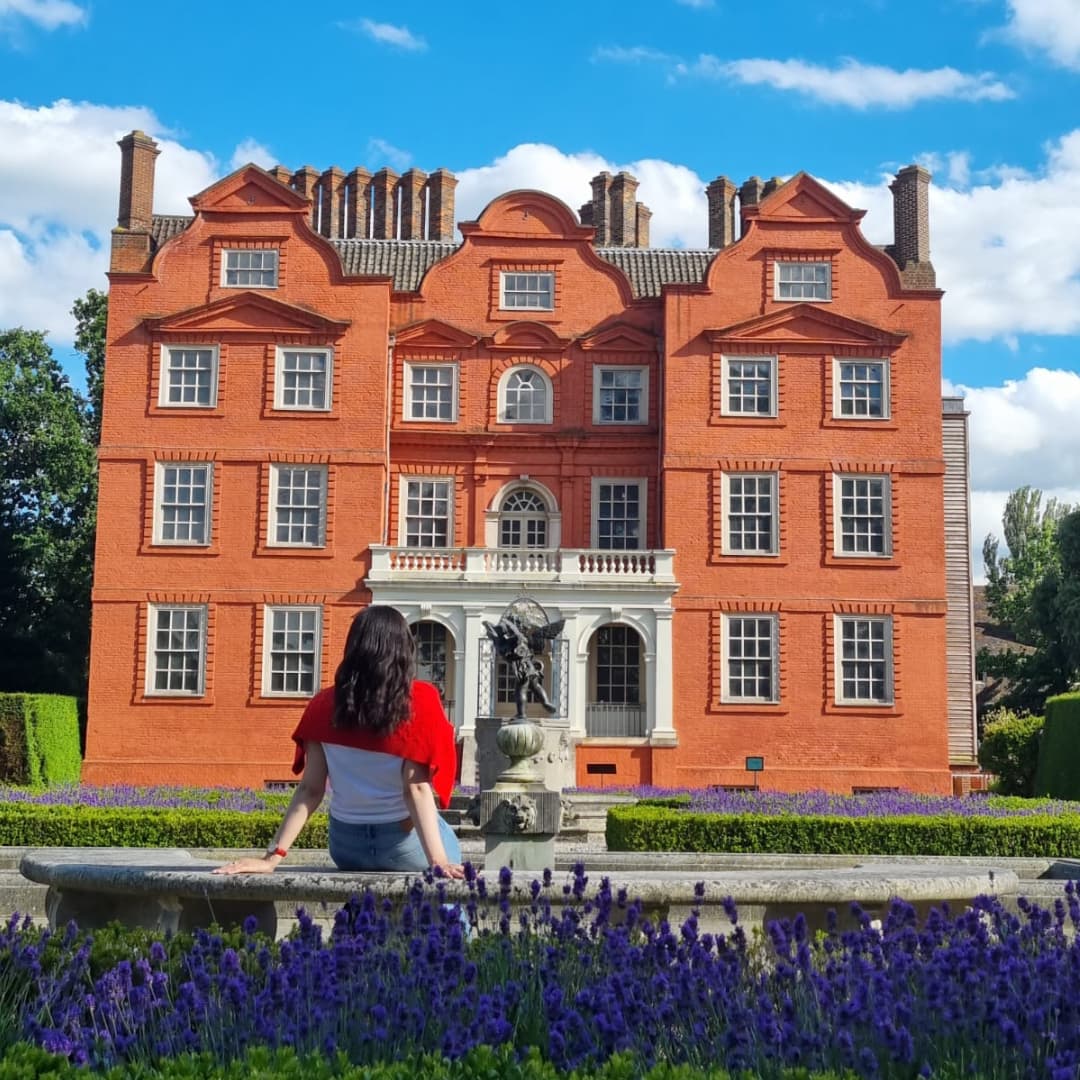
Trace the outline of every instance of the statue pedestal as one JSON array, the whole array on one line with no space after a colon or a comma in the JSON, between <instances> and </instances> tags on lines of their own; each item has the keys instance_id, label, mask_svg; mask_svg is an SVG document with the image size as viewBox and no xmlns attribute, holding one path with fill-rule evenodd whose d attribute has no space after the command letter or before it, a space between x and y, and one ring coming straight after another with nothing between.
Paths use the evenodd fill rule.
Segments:
<instances>
[{"instance_id":1,"label":"statue pedestal","mask_svg":"<svg viewBox=\"0 0 1080 1080\"><path fill-rule=\"evenodd\" d=\"M485 837L485 870L492 872L505 867L519 871L540 871L554 867L554 854L555 837L559 831L562 809L560 793L540 786L499 783L489 790L483 790L480 796L479 817L481 830Z\"/></svg>"},{"instance_id":2,"label":"statue pedestal","mask_svg":"<svg viewBox=\"0 0 1080 1080\"><path fill-rule=\"evenodd\" d=\"M544 743L540 752L530 760L543 778L544 786L557 793L576 784L573 744L569 732L569 718L545 718L537 721L544 733ZM510 764L510 759L499 750L496 741L496 733L510 720L497 717L477 717L475 723L475 757L480 790L484 792L494 787L499 776ZM475 775L471 771L467 774L463 763L462 777ZM466 750L466 759L471 756Z\"/></svg>"}]
</instances>

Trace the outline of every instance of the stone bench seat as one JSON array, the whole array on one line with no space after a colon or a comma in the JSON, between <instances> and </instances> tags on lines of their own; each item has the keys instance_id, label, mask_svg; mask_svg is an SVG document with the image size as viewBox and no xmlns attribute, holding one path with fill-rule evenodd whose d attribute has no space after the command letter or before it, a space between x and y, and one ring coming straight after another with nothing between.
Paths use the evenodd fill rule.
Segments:
<instances>
[{"instance_id":1,"label":"stone bench seat","mask_svg":"<svg viewBox=\"0 0 1080 1080\"><path fill-rule=\"evenodd\" d=\"M368 890L380 898L402 901L415 874L343 872L327 865L324 854L305 865L302 850L272 874L226 876L209 873L221 861L196 857L182 849L51 848L28 851L19 864L25 878L48 886L46 906L50 925L60 927L73 918L80 927L95 928L114 921L161 931L185 930L212 924L237 925L253 915L262 931L277 935L289 931L297 907L304 907L317 921L329 923L335 911L351 897ZM962 905L985 893L1014 898L1020 886L1017 872L992 860L959 860L933 863L916 859L860 860L824 866L811 856L772 856L770 866L748 856L611 856L599 853L583 856L593 892L603 876L643 904L647 916L680 923L696 906L702 930L722 931L731 929L722 902L730 896L738 906L740 923L750 929L774 918L804 914L813 929L824 926L828 910L835 910L844 923L854 900L874 918L881 915L893 897L901 897L923 912L944 901ZM558 859L550 897L555 906L564 902L563 891L572 859ZM530 883L537 873L517 872L511 903L528 905ZM465 882L446 882L447 899L464 901L470 894ZM704 882L704 899L695 898L695 886Z\"/></svg>"}]
</instances>

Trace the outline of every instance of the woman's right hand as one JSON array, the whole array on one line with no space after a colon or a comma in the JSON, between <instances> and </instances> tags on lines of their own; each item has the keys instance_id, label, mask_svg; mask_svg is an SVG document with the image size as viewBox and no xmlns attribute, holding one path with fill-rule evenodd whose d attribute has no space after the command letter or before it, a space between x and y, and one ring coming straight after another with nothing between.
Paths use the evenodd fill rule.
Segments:
<instances>
[{"instance_id":1,"label":"woman's right hand","mask_svg":"<svg viewBox=\"0 0 1080 1080\"><path fill-rule=\"evenodd\" d=\"M216 868L210 872L217 874L228 875L247 874L267 874L273 872L278 860L269 858L246 857Z\"/></svg>"},{"instance_id":2,"label":"woman's right hand","mask_svg":"<svg viewBox=\"0 0 1080 1080\"><path fill-rule=\"evenodd\" d=\"M465 878L464 865L445 862L432 863L431 870L447 878L461 880Z\"/></svg>"}]
</instances>

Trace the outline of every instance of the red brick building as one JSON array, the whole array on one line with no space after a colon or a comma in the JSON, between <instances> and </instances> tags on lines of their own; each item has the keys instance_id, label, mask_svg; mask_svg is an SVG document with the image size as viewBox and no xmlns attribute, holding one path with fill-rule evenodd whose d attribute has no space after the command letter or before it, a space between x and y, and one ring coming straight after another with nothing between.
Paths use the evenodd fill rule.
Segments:
<instances>
[{"instance_id":1,"label":"red brick building","mask_svg":"<svg viewBox=\"0 0 1080 1080\"><path fill-rule=\"evenodd\" d=\"M138 131L123 139L120 214L113 240L85 780L258 785L288 777L289 735L305 698L330 680L351 615L370 601L396 605L415 627L423 673L438 683L468 748L477 717L510 713L511 686L491 662L482 625L525 591L566 624L547 670L560 715L547 722L581 784L746 785L748 756L764 758L764 787L950 789L950 773L975 763L965 418L957 401L940 398L940 299L929 258L926 171L910 166L894 181L896 242L886 250L868 244L853 211L812 178L709 184L709 249L697 251L648 248L648 215L631 176L600 174L580 215L543 192L510 191L454 233L452 175L245 167L192 198L193 218L152 215L155 143Z\"/></svg>"}]
</instances>

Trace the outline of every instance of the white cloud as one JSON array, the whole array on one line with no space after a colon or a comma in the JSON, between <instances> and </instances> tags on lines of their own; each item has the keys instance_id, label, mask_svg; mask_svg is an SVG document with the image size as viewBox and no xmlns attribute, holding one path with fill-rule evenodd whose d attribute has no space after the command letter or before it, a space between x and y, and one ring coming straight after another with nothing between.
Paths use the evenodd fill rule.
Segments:
<instances>
[{"instance_id":1,"label":"white cloud","mask_svg":"<svg viewBox=\"0 0 1080 1080\"><path fill-rule=\"evenodd\" d=\"M931 253L940 284L947 292L943 307L943 328L946 341L1004 339L1020 334L1071 334L1080 332L1080 132L1078 128L1048 147L1044 164L1035 173L1004 166L975 171L969 160L950 155L952 176L937 177L930 190ZM830 184L849 204L869 209L864 223L869 239L878 244L892 240L891 197L885 176L879 185ZM954 181L966 172L973 185L965 188Z\"/></svg>"},{"instance_id":2,"label":"white cloud","mask_svg":"<svg viewBox=\"0 0 1080 1080\"><path fill-rule=\"evenodd\" d=\"M981 546L988 532L1002 537L1001 515L1010 492L1027 483L1067 504L1080 505L1080 428L1074 418L1080 414L1080 372L1033 367L1020 379L1006 381L1002 386L972 387L944 384L943 393L962 393L969 413L972 561L977 582L984 580Z\"/></svg>"},{"instance_id":3,"label":"white cloud","mask_svg":"<svg viewBox=\"0 0 1080 1080\"><path fill-rule=\"evenodd\" d=\"M661 51L645 46L600 46L595 49L592 57L593 61L602 61L618 63L677 63L677 58Z\"/></svg>"},{"instance_id":4,"label":"white cloud","mask_svg":"<svg viewBox=\"0 0 1080 1080\"><path fill-rule=\"evenodd\" d=\"M267 168L277 164L274 154L263 144L248 136L238 144L230 159L229 168L235 170L251 163Z\"/></svg>"},{"instance_id":5,"label":"white cloud","mask_svg":"<svg viewBox=\"0 0 1080 1080\"><path fill-rule=\"evenodd\" d=\"M652 209L651 242L653 247L703 247L707 241L707 215L703 181L694 171L684 166L654 159L644 159L623 164L612 162L592 152L567 154L547 144L520 144L488 165L458 172L459 184L456 194L456 215L459 221L475 218L492 199L508 190L530 188L546 191L563 200L576 212L591 196L590 179L601 171L628 171L640 180L637 198Z\"/></svg>"},{"instance_id":6,"label":"white cloud","mask_svg":"<svg viewBox=\"0 0 1080 1080\"><path fill-rule=\"evenodd\" d=\"M1010 88L990 73L967 74L950 67L929 70L909 69L901 70L845 59L834 69L796 59L784 60L753 58L725 61L703 53L696 61L681 68L680 73L752 85L767 85L779 90L801 93L823 103L861 109L876 107L895 109L909 108L924 100L948 99L1001 101L1015 96Z\"/></svg>"},{"instance_id":7,"label":"white cloud","mask_svg":"<svg viewBox=\"0 0 1080 1080\"><path fill-rule=\"evenodd\" d=\"M427 49L427 42L423 38L413 34L407 27L377 22L367 18L363 18L353 22L340 24L345 28L362 33L378 43L409 51L423 51Z\"/></svg>"},{"instance_id":8,"label":"white cloud","mask_svg":"<svg viewBox=\"0 0 1080 1080\"><path fill-rule=\"evenodd\" d=\"M1080 71L1080 7L1075 0L1008 0L1009 20L1004 29L1004 36L1024 47L1033 47L1046 52L1055 63Z\"/></svg>"},{"instance_id":9,"label":"white cloud","mask_svg":"<svg viewBox=\"0 0 1080 1080\"><path fill-rule=\"evenodd\" d=\"M137 107L110 107L64 101L37 108L0 100L0 189L5 193L0 207L0 326L21 325L51 331L54 343L66 344L74 334L69 310L74 299L92 285L103 288L109 233L116 221L120 156L116 140L136 127L156 136L162 151L156 165L155 208L158 212L189 213L188 197L212 183L219 171L213 157L187 148L169 138L152 111ZM78 161L78 168L57 167L63 161Z\"/></svg>"},{"instance_id":10,"label":"white cloud","mask_svg":"<svg viewBox=\"0 0 1080 1080\"><path fill-rule=\"evenodd\" d=\"M368 140L367 148L368 158L373 168L380 167L384 161L398 171L408 168L412 161L411 153L395 146L386 140L378 137L373 137Z\"/></svg>"},{"instance_id":11,"label":"white cloud","mask_svg":"<svg viewBox=\"0 0 1080 1080\"><path fill-rule=\"evenodd\" d=\"M19 20L29 22L47 30L53 30L63 26L73 26L84 25L88 18L87 10L70 0L0 0L0 29Z\"/></svg>"}]
</instances>

